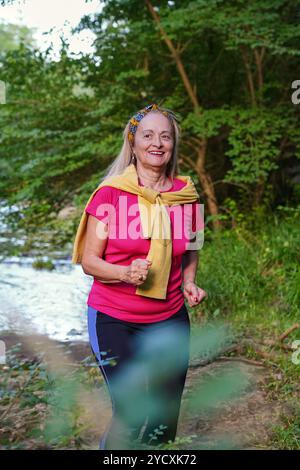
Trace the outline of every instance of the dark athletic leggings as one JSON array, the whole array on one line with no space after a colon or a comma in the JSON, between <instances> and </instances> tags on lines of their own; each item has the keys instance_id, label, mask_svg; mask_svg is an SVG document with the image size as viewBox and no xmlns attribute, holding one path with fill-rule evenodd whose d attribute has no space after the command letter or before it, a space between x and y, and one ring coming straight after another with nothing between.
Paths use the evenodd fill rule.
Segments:
<instances>
[{"instance_id":1,"label":"dark athletic leggings","mask_svg":"<svg viewBox=\"0 0 300 470\"><path fill-rule=\"evenodd\" d=\"M120 320L88 306L88 327L91 349L102 373L108 389L112 403L112 419L100 442L100 449L134 449L138 442L152 446L162 443L175 440L182 395L185 383L189 360L190 350L190 321L186 307L184 303L181 308L167 320L151 323L137 323Z\"/></svg>"}]
</instances>

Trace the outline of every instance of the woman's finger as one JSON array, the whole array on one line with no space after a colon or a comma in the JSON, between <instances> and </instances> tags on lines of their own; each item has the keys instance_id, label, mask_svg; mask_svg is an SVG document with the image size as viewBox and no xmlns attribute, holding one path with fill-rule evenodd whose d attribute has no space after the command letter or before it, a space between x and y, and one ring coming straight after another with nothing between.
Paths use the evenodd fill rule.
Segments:
<instances>
[{"instance_id":1,"label":"woman's finger","mask_svg":"<svg viewBox=\"0 0 300 470\"><path fill-rule=\"evenodd\" d=\"M192 299L195 304L195 305L201 302L201 301L205 296L206 293L205 292L203 289L197 288L196 294L191 296Z\"/></svg>"},{"instance_id":2,"label":"woman's finger","mask_svg":"<svg viewBox=\"0 0 300 470\"><path fill-rule=\"evenodd\" d=\"M206 291L205 290L200 288L194 284L193 283L189 283L185 288L185 295L187 300L190 307L192 307L200 303L207 295Z\"/></svg>"},{"instance_id":3,"label":"woman's finger","mask_svg":"<svg viewBox=\"0 0 300 470\"><path fill-rule=\"evenodd\" d=\"M206 293L204 290L199 288L198 293L199 302L204 299L204 296L205 298L207 294Z\"/></svg>"}]
</instances>

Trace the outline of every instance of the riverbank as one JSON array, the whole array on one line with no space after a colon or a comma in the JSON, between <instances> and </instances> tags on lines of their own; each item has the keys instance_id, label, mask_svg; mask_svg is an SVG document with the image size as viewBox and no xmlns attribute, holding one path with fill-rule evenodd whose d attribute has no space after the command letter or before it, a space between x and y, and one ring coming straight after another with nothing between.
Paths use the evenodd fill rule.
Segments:
<instances>
[{"instance_id":1,"label":"riverbank","mask_svg":"<svg viewBox=\"0 0 300 470\"><path fill-rule=\"evenodd\" d=\"M238 437L240 442L233 444L239 448L279 449L300 450L300 397L299 378L300 366L294 346L300 339L299 310L300 306L299 273L299 245L300 241L299 216L285 219L281 218L252 230L241 229L217 235L208 240L200 254L201 261L197 273L197 285L208 291L209 301L189 310L192 328L200 322L209 336L193 344L200 345L219 344L218 335L211 334L211 327L224 322L233 332L233 344L213 357L211 363L191 364L188 372L178 433L179 441L171 448L190 449L232 446L221 436ZM3 391L0 400L1 446L6 449L26 448L77 449L97 448L97 440L109 421L111 413L111 404L105 391L105 385L97 367L90 366L88 360L90 353L87 343L73 341L49 341L44 337L29 338L7 332L3 337L9 347L21 343L19 352L24 354L23 360L11 354L8 367L1 366L1 386ZM220 366L235 365L249 377L249 385L236 402L222 403L224 390L228 392L240 384L236 380L228 384L220 381ZM49 301L44 316L37 316L44 327L44 318L56 329L62 317L66 323L65 332L74 327L74 310L68 318L64 317L64 308L54 309L56 317L49 315ZM53 397L59 397L55 407L62 420L49 429L46 418ZM73 396L80 383L79 404ZM32 352L34 343L44 357ZM60 375L54 384L53 375L60 370ZM214 409L211 402L221 400ZM203 349L200 359L208 357ZM203 402L213 411L204 410ZM21 317L22 327L27 322ZM26 359L26 353L31 359L32 363ZM194 407L189 405L194 399ZM65 293L59 300L65 299Z\"/></svg>"},{"instance_id":2,"label":"riverbank","mask_svg":"<svg viewBox=\"0 0 300 470\"><path fill-rule=\"evenodd\" d=\"M4 341L7 352L13 348L15 356L21 358L25 358L29 361L36 361L39 353L43 351L43 344L51 345L54 349L56 348L60 350L63 355L67 355L71 359L79 363L92 354L89 342L79 341L60 341L51 339L43 335L36 334L34 335L22 335L7 331L0 333L0 340Z\"/></svg>"}]
</instances>

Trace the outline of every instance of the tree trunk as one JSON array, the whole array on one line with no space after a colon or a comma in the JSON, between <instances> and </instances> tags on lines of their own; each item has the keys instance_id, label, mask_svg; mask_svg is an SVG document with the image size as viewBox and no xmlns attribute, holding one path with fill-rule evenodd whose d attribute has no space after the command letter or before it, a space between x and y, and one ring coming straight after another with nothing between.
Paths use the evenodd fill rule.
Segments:
<instances>
[{"instance_id":1,"label":"tree trunk","mask_svg":"<svg viewBox=\"0 0 300 470\"><path fill-rule=\"evenodd\" d=\"M253 200L254 198L254 204L253 202L254 207L258 207L261 203L265 188L265 180L262 178L261 177L257 183L254 193Z\"/></svg>"},{"instance_id":2,"label":"tree trunk","mask_svg":"<svg viewBox=\"0 0 300 470\"><path fill-rule=\"evenodd\" d=\"M207 147L207 139L202 139L199 144L198 151L198 155L196 163L196 171L203 189L207 197L207 203L210 215L214 216L218 216L219 212L218 208L218 204L216 198L214 186L210 175L205 169L205 162ZM215 230L220 229L222 225L220 220L213 220L213 226Z\"/></svg>"},{"instance_id":3,"label":"tree trunk","mask_svg":"<svg viewBox=\"0 0 300 470\"><path fill-rule=\"evenodd\" d=\"M255 89L253 77L249 60L245 46L241 46L241 51L246 73L248 84L251 99L251 103L253 107L256 107L257 105Z\"/></svg>"},{"instance_id":4,"label":"tree trunk","mask_svg":"<svg viewBox=\"0 0 300 470\"><path fill-rule=\"evenodd\" d=\"M179 48L176 48L164 29L160 21L160 19L150 0L145 0L145 3L152 17L157 25L164 40L175 62L178 71L187 93L193 106L195 113L200 114L201 110L198 100L195 86L193 87L186 72L185 68L180 55ZM196 140L197 144L196 152L197 154L197 159L196 163L192 162L192 166L196 171L204 192L207 198L208 209L211 215L217 216L219 212L214 186L213 186L211 177L205 168L205 163L207 147L207 139L203 137ZM220 221L215 220L213 223L214 230L220 228Z\"/></svg>"}]
</instances>

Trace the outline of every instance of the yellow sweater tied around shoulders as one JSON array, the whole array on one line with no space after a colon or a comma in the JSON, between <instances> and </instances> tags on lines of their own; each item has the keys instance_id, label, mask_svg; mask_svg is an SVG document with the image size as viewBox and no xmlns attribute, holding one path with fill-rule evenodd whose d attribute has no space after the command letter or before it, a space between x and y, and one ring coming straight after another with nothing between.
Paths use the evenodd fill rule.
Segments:
<instances>
[{"instance_id":1,"label":"yellow sweater tied around shoulders","mask_svg":"<svg viewBox=\"0 0 300 470\"><path fill-rule=\"evenodd\" d=\"M147 187L140 186L138 182L138 177L135 165L130 164L121 175L113 176L106 179L94 190L86 204L77 231L74 242L72 260L73 264L81 263L85 243L88 214L84 211L98 189L104 186L111 186L130 193L138 195L138 200L140 215L142 232L144 237L151 240L150 248L148 253L146 259L152 262L148 272L147 278L143 284L137 286L136 294L147 297L159 299L166 299L168 283L171 268L172 256L172 249L171 226L169 214L165 208L165 204L169 206L192 203L199 200L199 195L190 176L178 175L177 178L187 183L182 189L178 191L162 193Z\"/></svg>"}]
</instances>

